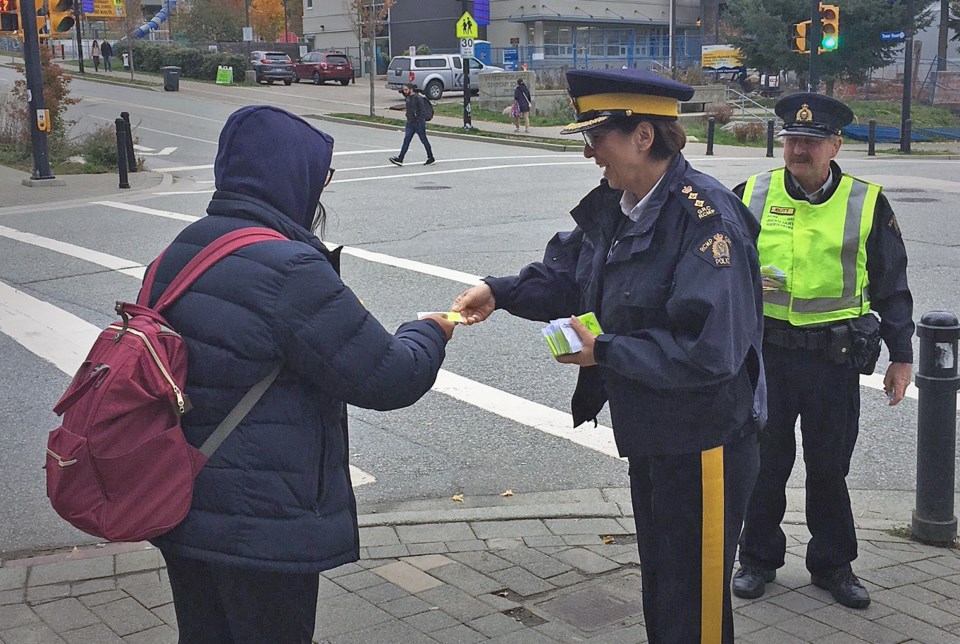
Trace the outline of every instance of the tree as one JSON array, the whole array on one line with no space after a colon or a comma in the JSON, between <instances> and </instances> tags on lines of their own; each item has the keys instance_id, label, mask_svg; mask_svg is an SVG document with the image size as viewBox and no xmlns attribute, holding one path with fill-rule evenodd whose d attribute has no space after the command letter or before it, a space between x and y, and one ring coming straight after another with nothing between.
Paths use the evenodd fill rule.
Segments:
<instances>
[{"instance_id":1,"label":"tree","mask_svg":"<svg viewBox=\"0 0 960 644\"><path fill-rule=\"evenodd\" d=\"M828 94L832 93L833 84L837 79L858 83L863 82L871 70L883 67L893 62L903 44L899 42L882 42L880 36L881 32L907 30L908 20L904 3L889 4L875 0L845 0L840 7L840 44L838 50L818 56L820 78L827 83ZM809 56L791 51L790 32L793 24L810 19L810 3L792 0L729 0L723 22L723 29L730 43L742 50L746 66L764 71L793 70L804 78L809 67ZM929 5L936 0L917 0L917 30L930 23Z\"/></svg>"},{"instance_id":2,"label":"tree","mask_svg":"<svg viewBox=\"0 0 960 644\"><path fill-rule=\"evenodd\" d=\"M948 28L953 31L953 36L949 39L952 41L960 41L960 0L952 0L950 3L949 17L948 22ZM958 51L960 51L960 47L958 47Z\"/></svg>"},{"instance_id":3,"label":"tree","mask_svg":"<svg viewBox=\"0 0 960 644\"><path fill-rule=\"evenodd\" d=\"M346 9L355 33L361 46L366 45L364 52L366 58L369 77L370 94L369 101L369 115L375 116L374 97L374 77L376 73L376 49L375 44L376 38L384 28L387 22L390 8L395 4L396 0L346 0Z\"/></svg>"},{"instance_id":4,"label":"tree","mask_svg":"<svg viewBox=\"0 0 960 644\"><path fill-rule=\"evenodd\" d=\"M283 0L253 0L250 9L250 21L254 31L259 37L268 42L275 42L284 29L284 5Z\"/></svg>"},{"instance_id":5,"label":"tree","mask_svg":"<svg viewBox=\"0 0 960 644\"><path fill-rule=\"evenodd\" d=\"M191 42L202 42L237 41L242 40L242 31L245 21L244 0L194 0L186 17L182 31L184 38Z\"/></svg>"}]
</instances>

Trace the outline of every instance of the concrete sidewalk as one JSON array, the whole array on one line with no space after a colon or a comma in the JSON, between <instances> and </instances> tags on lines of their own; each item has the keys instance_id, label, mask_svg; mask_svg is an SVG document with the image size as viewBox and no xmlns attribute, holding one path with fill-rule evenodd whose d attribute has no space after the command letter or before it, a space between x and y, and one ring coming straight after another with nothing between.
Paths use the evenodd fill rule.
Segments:
<instances>
[{"instance_id":1,"label":"concrete sidewalk","mask_svg":"<svg viewBox=\"0 0 960 644\"><path fill-rule=\"evenodd\" d=\"M584 489L559 492L413 502L361 508L361 561L326 572L321 578L315 641L336 644L403 644L489 641L522 644L565 642L635 643L646 641L640 600L641 582L628 489ZM790 522L803 516L791 511L785 526L789 538L787 563L761 600L734 600L738 641L775 643L808 642L853 643L960 642L960 558L955 550L918 544L885 531L909 516L909 494L854 493L854 507L898 508L895 517L858 519L860 554L854 568L873 595L873 604L862 612L841 607L824 591L812 586L802 563L808 535L804 525ZM109 544L25 559L4 561L0 567L0 642L11 644L68 642L75 644L146 643L177 642L176 623L170 590L159 553L147 544ZM799 510L804 490L790 492L790 510Z\"/></svg>"},{"instance_id":2,"label":"concrete sidewalk","mask_svg":"<svg viewBox=\"0 0 960 644\"><path fill-rule=\"evenodd\" d=\"M172 183L171 175L145 171L141 171L129 174L130 189L120 189L118 173L88 174L71 174L57 175L55 181L47 185L23 185L22 180L30 178L30 173L0 165L0 183L3 187L3 206L0 210L3 213L46 209L52 206L59 207L73 202L88 203L92 200L117 200L134 193Z\"/></svg>"}]
</instances>

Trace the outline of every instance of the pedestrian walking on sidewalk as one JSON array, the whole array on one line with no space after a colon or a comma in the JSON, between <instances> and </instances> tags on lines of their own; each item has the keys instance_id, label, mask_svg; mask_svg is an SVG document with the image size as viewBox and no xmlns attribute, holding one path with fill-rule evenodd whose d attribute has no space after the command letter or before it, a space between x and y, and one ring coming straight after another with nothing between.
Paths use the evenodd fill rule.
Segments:
<instances>
[{"instance_id":1,"label":"pedestrian walking on sidewalk","mask_svg":"<svg viewBox=\"0 0 960 644\"><path fill-rule=\"evenodd\" d=\"M432 388L454 326L439 316L404 324L393 334L387 332L339 277L339 249L330 252L314 232L322 229L326 214L319 197L332 176L333 139L295 115L270 106L244 107L229 117L221 133L214 169L216 189L205 216L183 230L159 260L151 305L180 270L209 243L229 232L250 227L266 227L282 233L288 240L262 242L243 248L211 268L164 314L185 339L191 360L185 391L193 405L181 421L186 440L198 447L251 387L279 365L282 369L274 383L214 454L196 478L191 510L181 525L153 540L167 563L181 642L193 644L245 643L310 644L314 634L320 572L359 559L357 511L350 480L346 405L387 411L411 405Z\"/></svg>"},{"instance_id":2,"label":"pedestrian walking on sidewalk","mask_svg":"<svg viewBox=\"0 0 960 644\"><path fill-rule=\"evenodd\" d=\"M103 59L104 67L105 71L109 72L112 71L111 63L111 59L113 55L113 50L111 45L108 40L104 40L101 45L101 52Z\"/></svg>"},{"instance_id":3,"label":"pedestrian walking on sidewalk","mask_svg":"<svg viewBox=\"0 0 960 644\"><path fill-rule=\"evenodd\" d=\"M427 107L424 103L428 100L418 92L414 84L406 83L400 91L405 98L405 109L406 121L404 137L399 155L389 158L390 162L398 166L402 166L412 138L416 134L424 146L427 156L424 165L432 165L435 161L431 146L426 133Z\"/></svg>"},{"instance_id":4,"label":"pedestrian walking on sidewalk","mask_svg":"<svg viewBox=\"0 0 960 644\"><path fill-rule=\"evenodd\" d=\"M907 284L905 248L893 210L878 186L843 173L834 159L841 147L841 128L852 122L853 112L842 102L822 95L803 93L786 96L775 105L776 114L783 119L784 167L756 175L735 189L760 223L759 251L764 273L764 358L769 389L769 423L760 443L760 471L748 508L740 544L740 567L733 581L733 593L743 598L759 598L784 564L786 537L780 526L786 507L785 487L796 457L795 426L799 416L806 475L806 516L811 538L806 549L806 565L814 585L829 591L839 603L852 608L866 608L871 599L850 566L857 557L857 540L846 480L858 432L860 405L859 374L873 374L883 338L891 357L883 382L891 406L900 403L912 376L912 296Z\"/></svg>"},{"instance_id":5,"label":"pedestrian walking on sidewalk","mask_svg":"<svg viewBox=\"0 0 960 644\"><path fill-rule=\"evenodd\" d=\"M91 54L94 67L95 71L99 71L100 60L101 56L101 48L97 40L93 40L91 48Z\"/></svg>"},{"instance_id":6,"label":"pedestrian walking on sidewalk","mask_svg":"<svg viewBox=\"0 0 960 644\"><path fill-rule=\"evenodd\" d=\"M575 70L566 73L578 120L561 131L585 137L584 156L603 168L604 180L571 211L576 228L556 235L547 246L543 261L526 266L516 276L487 279L458 296L452 306L471 324L487 319L496 308L535 321L567 317L584 345L580 352L558 356L557 361L581 367L572 400L573 426L595 419L608 399L619 454L628 458L641 568L645 626L650 643L734 642L734 626L729 584L743 515L757 470L757 431L766 413L761 355L762 305L758 258L754 242L758 224L737 197L713 178L696 171L680 153L687 139L678 121L678 100L690 100L693 88L649 72L634 70ZM596 338L573 315L594 311L603 330Z\"/></svg>"},{"instance_id":7,"label":"pedestrian walking on sidewalk","mask_svg":"<svg viewBox=\"0 0 960 644\"><path fill-rule=\"evenodd\" d=\"M520 116L523 116L525 123L525 132L530 133L530 112L532 101L529 89L524 83L523 78L518 78L514 94L515 107L516 111L513 115L515 128L514 132L519 132L519 124Z\"/></svg>"}]
</instances>

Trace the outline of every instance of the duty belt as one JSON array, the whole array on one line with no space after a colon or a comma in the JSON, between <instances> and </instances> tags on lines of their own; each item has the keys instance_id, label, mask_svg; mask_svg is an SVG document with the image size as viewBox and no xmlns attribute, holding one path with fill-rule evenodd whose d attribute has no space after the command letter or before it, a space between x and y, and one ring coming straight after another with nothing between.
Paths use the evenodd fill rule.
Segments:
<instances>
[{"instance_id":1,"label":"duty belt","mask_svg":"<svg viewBox=\"0 0 960 644\"><path fill-rule=\"evenodd\" d=\"M763 342L772 345L789 349L820 350L827 347L830 333L829 329L808 330L767 328L764 332Z\"/></svg>"}]
</instances>

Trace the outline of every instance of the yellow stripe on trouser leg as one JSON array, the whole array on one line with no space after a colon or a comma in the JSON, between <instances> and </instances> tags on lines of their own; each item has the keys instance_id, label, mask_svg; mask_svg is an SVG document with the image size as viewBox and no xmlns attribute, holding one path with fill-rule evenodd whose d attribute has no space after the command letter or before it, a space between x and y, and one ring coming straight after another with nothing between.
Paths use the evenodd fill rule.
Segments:
<instances>
[{"instance_id":1,"label":"yellow stripe on trouser leg","mask_svg":"<svg viewBox=\"0 0 960 644\"><path fill-rule=\"evenodd\" d=\"M724 475L723 446L701 452L702 484L702 536L701 589L701 644L719 644L722 640L723 627L724 531Z\"/></svg>"}]
</instances>

